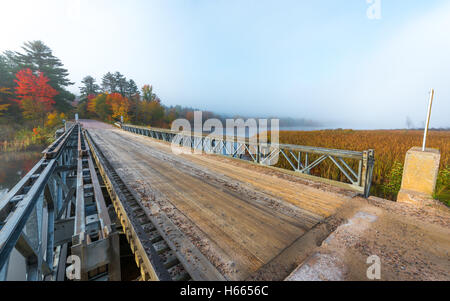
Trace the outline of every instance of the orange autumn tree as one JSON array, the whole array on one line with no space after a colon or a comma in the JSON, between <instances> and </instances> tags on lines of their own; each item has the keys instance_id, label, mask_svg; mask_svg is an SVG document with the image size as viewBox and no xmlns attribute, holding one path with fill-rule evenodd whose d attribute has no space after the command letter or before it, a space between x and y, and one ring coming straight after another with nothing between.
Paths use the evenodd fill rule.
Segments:
<instances>
[{"instance_id":1,"label":"orange autumn tree","mask_svg":"<svg viewBox=\"0 0 450 301\"><path fill-rule=\"evenodd\" d=\"M45 125L48 127L52 128L58 125L62 124L62 122L65 118L66 120L66 115L63 113L58 113L57 111L53 111L47 115L47 120Z\"/></svg>"},{"instance_id":2,"label":"orange autumn tree","mask_svg":"<svg viewBox=\"0 0 450 301\"><path fill-rule=\"evenodd\" d=\"M124 122L128 122L129 118L128 114L130 106L130 101L119 93L112 93L107 95L106 102L111 108L112 112L112 118L118 119L122 116L123 116Z\"/></svg>"},{"instance_id":3,"label":"orange autumn tree","mask_svg":"<svg viewBox=\"0 0 450 301\"><path fill-rule=\"evenodd\" d=\"M16 80L17 86L15 90L17 98L15 101L18 102L23 111L23 116L36 122L44 125L47 113L52 110L54 102L53 98L59 93L48 84L49 80L40 70L35 75L31 69L22 69L16 75Z\"/></svg>"},{"instance_id":4,"label":"orange autumn tree","mask_svg":"<svg viewBox=\"0 0 450 301\"><path fill-rule=\"evenodd\" d=\"M111 106L107 101L109 94L105 93L96 96L88 97L87 111L91 113L93 117L96 116L100 118L100 119L104 121L106 120L110 121L112 120L111 116L113 113L111 109Z\"/></svg>"},{"instance_id":5,"label":"orange autumn tree","mask_svg":"<svg viewBox=\"0 0 450 301\"><path fill-rule=\"evenodd\" d=\"M89 94L87 98L87 111L92 113L96 113L96 96L92 94Z\"/></svg>"}]
</instances>

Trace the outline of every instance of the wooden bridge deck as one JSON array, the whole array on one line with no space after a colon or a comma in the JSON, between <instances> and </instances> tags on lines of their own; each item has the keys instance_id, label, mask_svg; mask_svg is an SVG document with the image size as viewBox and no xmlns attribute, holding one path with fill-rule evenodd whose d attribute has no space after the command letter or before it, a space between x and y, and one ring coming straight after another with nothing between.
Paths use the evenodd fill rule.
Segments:
<instances>
[{"instance_id":1,"label":"wooden bridge deck","mask_svg":"<svg viewBox=\"0 0 450 301\"><path fill-rule=\"evenodd\" d=\"M226 278L232 280L242 280L248 278L294 243L309 230L324 219L335 213L349 197L343 194L312 187L290 175L245 162L209 155L176 155L172 153L170 145L146 137L140 136L93 121L83 123L98 146L127 185L141 196L141 202L154 212L156 208L165 214L214 266Z\"/></svg>"}]
</instances>

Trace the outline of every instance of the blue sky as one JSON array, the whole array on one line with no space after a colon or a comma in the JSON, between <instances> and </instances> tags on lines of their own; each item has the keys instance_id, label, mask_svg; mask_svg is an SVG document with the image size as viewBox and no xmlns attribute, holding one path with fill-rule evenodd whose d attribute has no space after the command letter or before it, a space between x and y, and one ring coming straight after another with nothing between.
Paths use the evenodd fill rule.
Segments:
<instances>
[{"instance_id":1,"label":"blue sky","mask_svg":"<svg viewBox=\"0 0 450 301\"><path fill-rule=\"evenodd\" d=\"M437 90L431 125L437 127L450 126L450 6L448 1L381 0L381 20L370 20L366 13L369 5L366 0L292 1L209 0L121 1L63 1L59 0L33 1L16 0L2 5L4 16L0 21L0 51L19 48L24 41L39 39L44 41L65 64L76 84L70 89L75 93L82 77L89 74L99 79L108 71L119 71L141 85L151 83L165 104L191 106L218 112L234 114L307 118L322 121L331 127L376 128L392 128L405 127L408 115L418 127L422 125L426 112L428 92L432 87Z\"/></svg>"}]
</instances>

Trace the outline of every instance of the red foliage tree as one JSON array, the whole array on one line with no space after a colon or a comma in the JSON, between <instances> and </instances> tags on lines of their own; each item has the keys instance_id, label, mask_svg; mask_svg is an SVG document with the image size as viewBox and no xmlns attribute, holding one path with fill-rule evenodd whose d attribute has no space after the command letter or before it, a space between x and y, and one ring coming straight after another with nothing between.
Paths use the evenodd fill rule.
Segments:
<instances>
[{"instance_id":1,"label":"red foliage tree","mask_svg":"<svg viewBox=\"0 0 450 301\"><path fill-rule=\"evenodd\" d=\"M14 81L18 84L15 90L17 98L16 100L20 105L23 110L23 117L37 121L45 122L46 113L52 110L54 102L53 97L59 93L48 84L49 80L43 73L38 71L36 75L29 69L23 69L16 74L17 79Z\"/></svg>"}]
</instances>

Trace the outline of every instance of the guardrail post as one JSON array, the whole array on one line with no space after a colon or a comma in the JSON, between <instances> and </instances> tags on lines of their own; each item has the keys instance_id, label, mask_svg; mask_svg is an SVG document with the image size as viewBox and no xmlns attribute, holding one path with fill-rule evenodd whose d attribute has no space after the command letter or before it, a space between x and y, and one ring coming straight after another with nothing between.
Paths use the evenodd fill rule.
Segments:
<instances>
[{"instance_id":1,"label":"guardrail post","mask_svg":"<svg viewBox=\"0 0 450 301\"><path fill-rule=\"evenodd\" d=\"M364 198L368 198L370 194L370 190L372 181L373 170L374 166L374 150L368 150L363 152L362 167L361 182L363 186L364 190Z\"/></svg>"},{"instance_id":2,"label":"guardrail post","mask_svg":"<svg viewBox=\"0 0 450 301\"><path fill-rule=\"evenodd\" d=\"M310 173L310 169L307 169L309 166L308 158L309 159L308 153L305 153L305 166L306 170L305 173L309 175Z\"/></svg>"}]
</instances>

